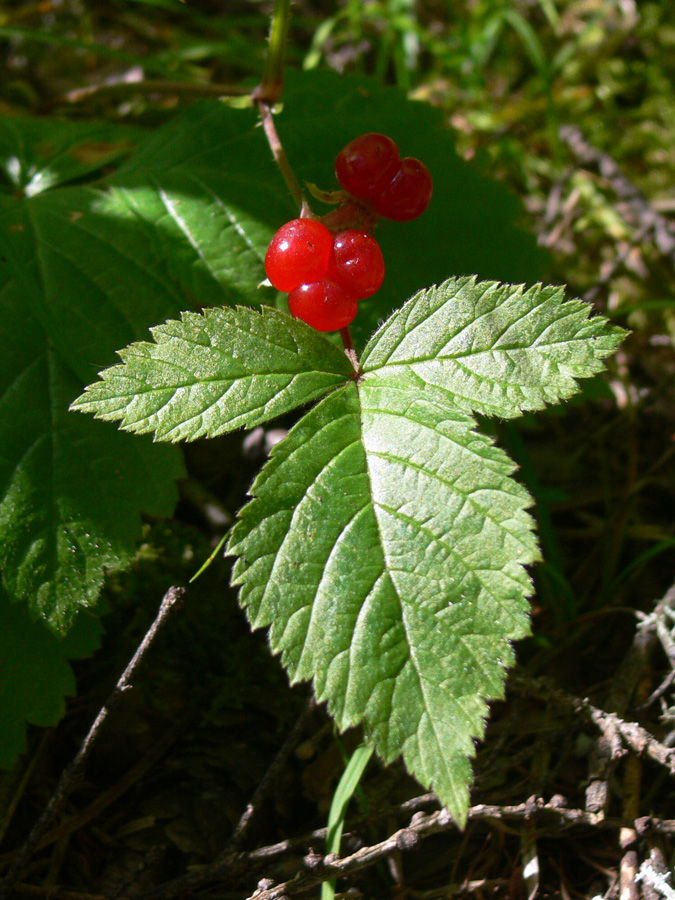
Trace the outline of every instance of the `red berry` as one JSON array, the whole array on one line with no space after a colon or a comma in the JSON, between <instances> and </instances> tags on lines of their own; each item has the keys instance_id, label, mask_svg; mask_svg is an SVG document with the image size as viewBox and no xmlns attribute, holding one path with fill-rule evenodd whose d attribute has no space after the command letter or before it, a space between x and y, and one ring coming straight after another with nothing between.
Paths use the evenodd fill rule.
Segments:
<instances>
[{"instance_id":1,"label":"red berry","mask_svg":"<svg viewBox=\"0 0 675 900\"><path fill-rule=\"evenodd\" d=\"M427 167L419 160L412 158L404 158L389 185L384 188L378 197L374 199L373 204L375 208L380 214L396 221L407 221L418 217L427 207L431 198L433 188L431 175Z\"/></svg>"},{"instance_id":2,"label":"red berry","mask_svg":"<svg viewBox=\"0 0 675 900\"><path fill-rule=\"evenodd\" d=\"M305 283L317 282L323 279L327 273L333 238L328 229L321 223L312 219L300 218L289 221L278 230L272 239L266 253L265 266L267 277L274 287L283 292L289 292Z\"/></svg>"},{"instance_id":3,"label":"red berry","mask_svg":"<svg viewBox=\"0 0 675 900\"><path fill-rule=\"evenodd\" d=\"M355 197L366 199L372 199L378 195L392 179L399 168L400 158L398 147L392 139L380 133L369 133L354 139L341 150L335 161L335 170L337 179L341 186Z\"/></svg>"},{"instance_id":4,"label":"red berry","mask_svg":"<svg viewBox=\"0 0 675 900\"><path fill-rule=\"evenodd\" d=\"M335 235L329 266L329 276L353 294L360 300L371 296L381 287L385 272L384 259L378 243L372 236L362 231L351 229Z\"/></svg>"},{"instance_id":5,"label":"red berry","mask_svg":"<svg viewBox=\"0 0 675 900\"><path fill-rule=\"evenodd\" d=\"M340 285L330 281L324 280L319 282L304 284L291 291L288 299L289 309L293 316L304 321L318 331L325 332L339 330L350 324L355 317L358 310L356 297Z\"/></svg>"}]
</instances>

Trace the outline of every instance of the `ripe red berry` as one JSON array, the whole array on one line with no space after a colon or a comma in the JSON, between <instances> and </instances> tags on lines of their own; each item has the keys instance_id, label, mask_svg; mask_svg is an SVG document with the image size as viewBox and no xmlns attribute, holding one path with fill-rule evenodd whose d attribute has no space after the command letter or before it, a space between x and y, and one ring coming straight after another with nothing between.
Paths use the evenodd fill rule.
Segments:
<instances>
[{"instance_id":1,"label":"ripe red berry","mask_svg":"<svg viewBox=\"0 0 675 900\"><path fill-rule=\"evenodd\" d=\"M396 221L409 221L419 216L427 207L431 198L433 188L431 174L423 162L414 158L404 158L392 180L373 201L374 208L382 215Z\"/></svg>"},{"instance_id":2,"label":"ripe red berry","mask_svg":"<svg viewBox=\"0 0 675 900\"><path fill-rule=\"evenodd\" d=\"M381 287L385 272L384 259L378 243L372 236L362 231L351 229L335 235L329 266L329 277L348 290L359 300L369 297Z\"/></svg>"},{"instance_id":3,"label":"ripe red berry","mask_svg":"<svg viewBox=\"0 0 675 900\"><path fill-rule=\"evenodd\" d=\"M272 239L266 253L265 266L267 277L274 287L283 292L290 292L302 284L321 281L327 273L333 238L329 230L321 223L312 219L300 218L289 221L278 230Z\"/></svg>"},{"instance_id":4,"label":"ripe red berry","mask_svg":"<svg viewBox=\"0 0 675 900\"><path fill-rule=\"evenodd\" d=\"M358 308L356 297L340 285L328 280L324 280L319 282L304 284L291 291L288 299L289 309L293 316L304 321L318 331L327 332L339 330L350 324L356 315Z\"/></svg>"},{"instance_id":5,"label":"ripe red berry","mask_svg":"<svg viewBox=\"0 0 675 900\"><path fill-rule=\"evenodd\" d=\"M369 133L354 139L341 150L335 161L335 170L337 179L341 186L355 197L366 199L372 199L380 193L396 174L400 164L400 157L397 145L391 138L379 133Z\"/></svg>"}]
</instances>

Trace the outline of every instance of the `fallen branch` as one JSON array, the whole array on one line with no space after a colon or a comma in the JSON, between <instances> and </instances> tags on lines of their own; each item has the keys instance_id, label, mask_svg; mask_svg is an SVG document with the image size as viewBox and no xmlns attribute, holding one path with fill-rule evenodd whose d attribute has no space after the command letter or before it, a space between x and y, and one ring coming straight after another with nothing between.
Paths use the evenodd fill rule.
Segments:
<instances>
[{"instance_id":1,"label":"fallen branch","mask_svg":"<svg viewBox=\"0 0 675 900\"><path fill-rule=\"evenodd\" d=\"M646 729L634 722L627 722L617 714L607 712L596 707L586 699L574 696L550 684L545 679L531 679L519 674L512 676L510 688L537 698L545 702L552 702L563 708L579 713L594 724L611 740L613 731L619 735L627 747L637 754L644 756L665 767L671 775L675 775L675 751L660 742Z\"/></svg>"},{"instance_id":2,"label":"fallen branch","mask_svg":"<svg viewBox=\"0 0 675 900\"><path fill-rule=\"evenodd\" d=\"M313 888L325 881L350 875L387 857L394 853L414 849L421 839L433 834L457 829L447 810L443 809L430 814L418 813L413 816L409 825L397 831L380 843L360 849L351 855L340 859L324 858L315 853L305 858L306 868L289 881L276 885L265 879L259 882L258 889L246 900L279 900ZM532 797L523 803L512 806L476 805L469 810L468 821L491 820L533 823L536 831L542 828L552 827L557 835L560 829L581 826L620 829L625 823L579 809L569 809L553 801L546 804L541 798ZM647 828L675 832L675 821L660 822L650 819Z\"/></svg>"}]
</instances>

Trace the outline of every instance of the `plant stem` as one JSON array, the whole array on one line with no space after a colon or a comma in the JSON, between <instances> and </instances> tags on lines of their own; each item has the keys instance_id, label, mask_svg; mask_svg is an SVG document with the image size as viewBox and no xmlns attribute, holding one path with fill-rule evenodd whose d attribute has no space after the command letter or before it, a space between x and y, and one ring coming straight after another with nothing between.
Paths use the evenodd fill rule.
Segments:
<instances>
[{"instance_id":1,"label":"plant stem","mask_svg":"<svg viewBox=\"0 0 675 900\"><path fill-rule=\"evenodd\" d=\"M251 95L257 104L266 136L274 157L290 192L297 205L302 209L304 200L302 189L291 167L278 135L272 113L272 106L280 97L283 85L283 66L285 46L290 20L290 0L275 0L271 23L269 40L262 82Z\"/></svg>"},{"instance_id":2,"label":"plant stem","mask_svg":"<svg viewBox=\"0 0 675 900\"><path fill-rule=\"evenodd\" d=\"M343 344L345 353L351 362L357 376L361 375L358 357L354 348L349 326L347 326L339 331Z\"/></svg>"},{"instance_id":3,"label":"plant stem","mask_svg":"<svg viewBox=\"0 0 675 900\"><path fill-rule=\"evenodd\" d=\"M342 339L345 351L349 351L354 349L350 330L348 325L340 330L340 334Z\"/></svg>"},{"instance_id":4,"label":"plant stem","mask_svg":"<svg viewBox=\"0 0 675 900\"><path fill-rule=\"evenodd\" d=\"M263 74L263 79L258 91L257 98L269 104L273 104L281 94L283 83L283 67L285 47L290 20L290 0L275 0L272 16L267 54Z\"/></svg>"},{"instance_id":5,"label":"plant stem","mask_svg":"<svg viewBox=\"0 0 675 900\"><path fill-rule=\"evenodd\" d=\"M288 189L303 215L311 212L305 201L301 186L290 164L277 132L272 112L272 106L281 95L283 84L283 67L285 47L290 21L290 0L275 0L273 9L268 48L261 85L253 92L253 99L257 102L263 126L271 151L284 179ZM359 364L348 326L340 331L345 351L352 364L357 375L359 375Z\"/></svg>"},{"instance_id":6,"label":"plant stem","mask_svg":"<svg viewBox=\"0 0 675 900\"><path fill-rule=\"evenodd\" d=\"M292 169L278 135L270 106L265 101L259 100L258 105L263 126L271 151L292 196L298 207L302 209L304 200L301 186Z\"/></svg>"}]
</instances>

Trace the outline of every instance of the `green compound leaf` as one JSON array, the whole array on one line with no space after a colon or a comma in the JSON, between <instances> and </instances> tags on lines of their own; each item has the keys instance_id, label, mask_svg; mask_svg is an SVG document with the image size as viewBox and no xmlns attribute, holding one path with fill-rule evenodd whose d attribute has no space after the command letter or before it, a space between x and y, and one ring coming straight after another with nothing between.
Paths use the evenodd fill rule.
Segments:
<instances>
[{"instance_id":1,"label":"green compound leaf","mask_svg":"<svg viewBox=\"0 0 675 900\"><path fill-rule=\"evenodd\" d=\"M154 432L155 439L173 441L212 437L244 426L252 427L319 397L355 373L345 354L309 326L269 307L259 312L240 307L235 309L208 309L202 314L184 313L181 321L171 321L151 330L156 343L135 343L120 353L124 363L101 372L102 381L92 384L71 407L110 420L121 419L121 428L136 432Z\"/></svg>"},{"instance_id":2,"label":"green compound leaf","mask_svg":"<svg viewBox=\"0 0 675 900\"><path fill-rule=\"evenodd\" d=\"M523 510L530 500L524 489L508 477L515 466L483 436L472 431L472 420L438 404L437 399L421 399L418 385L400 380L385 386L375 377L338 390L311 411L278 447L251 491L255 498L243 511L229 544L229 552L237 555L233 582L242 586L241 600L254 627L270 626L270 641L294 681L312 679L318 700L326 702L341 729L362 723L385 763L402 754L409 770L424 784L432 785L459 824L465 823L474 739L482 735L488 700L501 696L505 667L514 661L509 642L528 633L528 578L522 566L537 559L531 519Z\"/></svg>"},{"instance_id":3,"label":"green compound leaf","mask_svg":"<svg viewBox=\"0 0 675 900\"><path fill-rule=\"evenodd\" d=\"M599 357L614 348L621 333L599 318L588 321L576 300L556 313L546 305L549 291L535 288L531 307L545 306L539 326L531 328L527 314L511 330L508 347L518 347L518 364L504 364L498 338L508 324L498 311L524 292L518 287L503 287L484 308L478 300L494 292L494 286L459 280L417 295L381 329L368 346L362 378L335 390L308 413L276 448L252 488L252 500L242 511L227 548L237 558L232 581L241 587L241 601L254 627L269 626L270 643L295 681L312 679L318 700L326 701L341 729L360 723L385 762L400 756L421 783L432 786L460 826L466 820L475 740L483 735L489 701L502 696L506 669L514 660L511 642L529 633L527 597L532 589L525 566L539 558L526 490L513 479L514 463L477 429L466 408L487 408L480 392L465 390L463 371L445 350L455 332L463 334L460 343L483 356L482 378L491 373L491 413L516 415L509 388L527 386L531 404L543 405L535 392L535 372L547 356L551 372L562 343L565 349L564 378L539 394L549 399L571 393L568 370L578 377L597 371ZM474 319L467 313L456 328L450 324L458 296L474 301ZM544 341L560 314L566 323L554 341Z\"/></svg>"}]
</instances>

